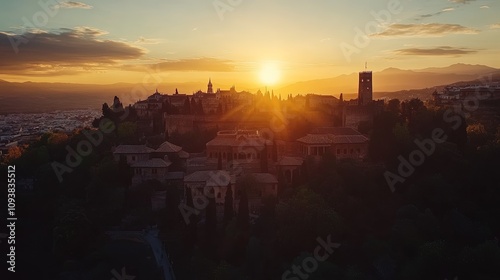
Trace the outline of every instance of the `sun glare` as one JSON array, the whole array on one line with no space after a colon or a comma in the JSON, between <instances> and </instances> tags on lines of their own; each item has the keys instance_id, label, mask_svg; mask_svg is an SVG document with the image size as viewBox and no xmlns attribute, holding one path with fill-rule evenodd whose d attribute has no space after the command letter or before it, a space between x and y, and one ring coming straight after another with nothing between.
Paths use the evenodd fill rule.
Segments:
<instances>
[{"instance_id":1,"label":"sun glare","mask_svg":"<svg viewBox=\"0 0 500 280\"><path fill-rule=\"evenodd\" d=\"M268 62L263 65L261 69L259 74L261 82L265 84L266 86L270 86L274 85L279 81L281 74L279 69L276 63L274 63Z\"/></svg>"}]
</instances>

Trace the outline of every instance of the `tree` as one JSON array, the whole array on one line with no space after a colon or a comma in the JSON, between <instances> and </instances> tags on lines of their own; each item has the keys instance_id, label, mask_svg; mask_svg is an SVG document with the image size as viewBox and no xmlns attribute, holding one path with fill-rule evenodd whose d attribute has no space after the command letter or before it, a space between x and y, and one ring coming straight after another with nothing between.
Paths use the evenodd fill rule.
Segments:
<instances>
[{"instance_id":1,"label":"tree","mask_svg":"<svg viewBox=\"0 0 500 280\"><path fill-rule=\"evenodd\" d=\"M206 224L206 233L207 239L209 242L213 238L216 231L217 226L217 222L216 207L215 197L212 196L208 198L208 203L205 214Z\"/></svg>"},{"instance_id":2,"label":"tree","mask_svg":"<svg viewBox=\"0 0 500 280\"><path fill-rule=\"evenodd\" d=\"M226 190L224 206L224 223L226 224L233 219L234 215L233 202L233 196L232 187L229 185L228 185Z\"/></svg>"},{"instance_id":3,"label":"tree","mask_svg":"<svg viewBox=\"0 0 500 280\"><path fill-rule=\"evenodd\" d=\"M183 108L183 114L189 115L190 113L191 115L191 104L189 98L190 97L186 97Z\"/></svg>"},{"instance_id":4,"label":"tree","mask_svg":"<svg viewBox=\"0 0 500 280\"><path fill-rule=\"evenodd\" d=\"M191 102L190 107L192 115L193 114L198 114L198 106L196 101L195 98L191 98Z\"/></svg>"},{"instance_id":5,"label":"tree","mask_svg":"<svg viewBox=\"0 0 500 280\"><path fill-rule=\"evenodd\" d=\"M202 100L198 100L200 101L197 104L197 111L199 115L203 115L204 113L204 111L203 107Z\"/></svg>"},{"instance_id":6,"label":"tree","mask_svg":"<svg viewBox=\"0 0 500 280\"><path fill-rule=\"evenodd\" d=\"M237 218L238 222L238 226L242 229L246 229L248 227L249 223L249 210L248 199L247 194L245 189L241 189L242 194L241 195L239 203L238 214Z\"/></svg>"},{"instance_id":7,"label":"tree","mask_svg":"<svg viewBox=\"0 0 500 280\"><path fill-rule=\"evenodd\" d=\"M187 225L187 229L188 233L186 237L187 237L188 241L187 239L188 244L194 244L196 243L197 235L197 225L196 227L197 220L195 215L191 215L189 220L189 224ZM186 188L186 205L193 209L194 207L192 192L190 188Z\"/></svg>"},{"instance_id":8,"label":"tree","mask_svg":"<svg viewBox=\"0 0 500 280\"><path fill-rule=\"evenodd\" d=\"M400 112L400 107L401 103L399 99L392 99L388 101L387 107L387 111L392 112L396 114L399 114Z\"/></svg>"}]
</instances>

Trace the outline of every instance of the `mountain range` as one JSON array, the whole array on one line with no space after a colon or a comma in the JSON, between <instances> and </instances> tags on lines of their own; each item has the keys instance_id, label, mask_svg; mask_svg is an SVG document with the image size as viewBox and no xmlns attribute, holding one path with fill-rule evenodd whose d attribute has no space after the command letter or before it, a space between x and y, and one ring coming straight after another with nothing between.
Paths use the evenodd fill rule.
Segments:
<instances>
[{"instance_id":1,"label":"mountain range","mask_svg":"<svg viewBox=\"0 0 500 280\"><path fill-rule=\"evenodd\" d=\"M100 108L104 102L111 103L115 94L126 105L145 98L154 92L154 88L145 87L140 84L122 83L103 85L59 83L41 83L29 82L19 83L0 80L0 114L19 112L34 112L88 108ZM377 72L373 72L373 80L374 98L393 98L406 99L416 97L427 99L434 90L449 84L477 80L479 77L492 74L496 76L500 74L500 69L483 65L455 64L447 67L406 70L390 68ZM279 93L283 96L290 94L306 94L310 93L339 96L342 92L345 99L356 98L358 83L358 72L329 78L297 82L274 90L275 95ZM163 83L157 86L165 93L173 93L177 87L181 93L190 93L206 87L205 82L189 82L185 83Z\"/></svg>"}]
</instances>

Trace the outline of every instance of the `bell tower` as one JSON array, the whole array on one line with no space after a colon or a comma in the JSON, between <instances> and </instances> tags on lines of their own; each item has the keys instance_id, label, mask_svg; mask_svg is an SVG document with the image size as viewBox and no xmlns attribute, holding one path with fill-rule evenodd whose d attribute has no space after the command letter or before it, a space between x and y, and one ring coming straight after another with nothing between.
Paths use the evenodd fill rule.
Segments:
<instances>
[{"instance_id":1,"label":"bell tower","mask_svg":"<svg viewBox=\"0 0 500 280\"><path fill-rule=\"evenodd\" d=\"M209 78L208 88L207 89L207 93L212 94L213 94L213 86L211 80L211 78Z\"/></svg>"},{"instance_id":2,"label":"bell tower","mask_svg":"<svg viewBox=\"0 0 500 280\"><path fill-rule=\"evenodd\" d=\"M366 68L366 64L365 67L365 71L359 72L359 77L358 98L358 104L361 105L365 105L369 103L373 100L372 79L372 71L367 71Z\"/></svg>"}]
</instances>

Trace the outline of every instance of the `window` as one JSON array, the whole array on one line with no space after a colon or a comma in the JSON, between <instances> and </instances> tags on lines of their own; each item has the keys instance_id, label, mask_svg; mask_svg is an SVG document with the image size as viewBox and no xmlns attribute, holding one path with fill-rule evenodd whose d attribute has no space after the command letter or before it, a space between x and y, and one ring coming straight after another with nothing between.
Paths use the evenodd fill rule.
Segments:
<instances>
[{"instance_id":1,"label":"window","mask_svg":"<svg viewBox=\"0 0 500 280\"><path fill-rule=\"evenodd\" d=\"M340 155L341 152L340 149L337 149L337 155Z\"/></svg>"},{"instance_id":2,"label":"window","mask_svg":"<svg viewBox=\"0 0 500 280\"><path fill-rule=\"evenodd\" d=\"M354 150L352 149L350 149L350 154L353 154L354 152Z\"/></svg>"},{"instance_id":3,"label":"window","mask_svg":"<svg viewBox=\"0 0 500 280\"><path fill-rule=\"evenodd\" d=\"M157 174L158 172L157 168L153 168L152 170L152 174Z\"/></svg>"},{"instance_id":4,"label":"window","mask_svg":"<svg viewBox=\"0 0 500 280\"><path fill-rule=\"evenodd\" d=\"M347 154L347 149L344 149L344 154Z\"/></svg>"},{"instance_id":5,"label":"window","mask_svg":"<svg viewBox=\"0 0 500 280\"><path fill-rule=\"evenodd\" d=\"M209 157L210 158L212 158L212 152L210 152Z\"/></svg>"},{"instance_id":6,"label":"window","mask_svg":"<svg viewBox=\"0 0 500 280\"><path fill-rule=\"evenodd\" d=\"M221 192L218 192L217 197L217 198L221 198Z\"/></svg>"},{"instance_id":7,"label":"window","mask_svg":"<svg viewBox=\"0 0 500 280\"><path fill-rule=\"evenodd\" d=\"M361 151L359 147L357 150L358 153L361 153Z\"/></svg>"},{"instance_id":8,"label":"window","mask_svg":"<svg viewBox=\"0 0 500 280\"><path fill-rule=\"evenodd\" d=\"M223 159L226 159L226 153L224 151L223 155Z\"/></svg>"},{"instance_id":9,"label":"window","mask_svg":"<svg viewBox=\"0 0 500 280\"><path fill-rule=\"evenodd\" d=\"M136 160L136 156L132 156L132 161L135 161Z\"/></svg>"}]
</instances>

